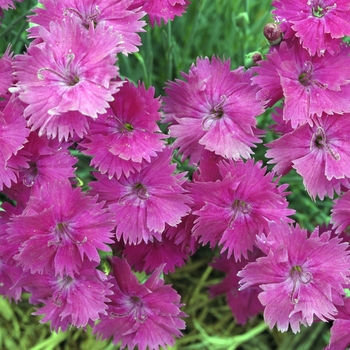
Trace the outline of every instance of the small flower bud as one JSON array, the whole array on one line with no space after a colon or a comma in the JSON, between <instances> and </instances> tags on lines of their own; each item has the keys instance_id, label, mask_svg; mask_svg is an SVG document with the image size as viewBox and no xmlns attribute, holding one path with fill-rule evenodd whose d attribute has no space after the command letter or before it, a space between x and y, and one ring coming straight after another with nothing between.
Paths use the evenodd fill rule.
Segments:
<instances>
[{"instance_id":1,"label":"small flower bud","mask_svg":"<svg viewBox=\"0 0 350 350\"><path fill-rule=\"evenodd\" d=\"M264 28L263 32L265 37L271 45L277 45L281 42L282 38L282 34L283 35L281 30L279 24L275 23L267 23Z\"/></svg>"},{"instance_id":2,"label":"small flower bud","mask_svg":"<svg viewBox=\"0 0 350 350\"><path fill-rule=\"evenodd\" d=\"M253 66L256 66L258 61L262 60L262 56L260 52L255 51L255 52L248 53L245 57L245 61L244 64L245 68L249 68Z\"/></svg>"}]
</instances>

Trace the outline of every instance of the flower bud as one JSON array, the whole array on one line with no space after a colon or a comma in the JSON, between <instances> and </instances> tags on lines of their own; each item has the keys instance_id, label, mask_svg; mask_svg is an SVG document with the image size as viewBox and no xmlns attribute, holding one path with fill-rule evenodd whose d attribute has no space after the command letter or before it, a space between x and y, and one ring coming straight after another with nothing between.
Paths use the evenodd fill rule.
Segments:
<instances>
[{"instance_id":1,"label":"flower bud","mask_svg":"<svg viewBox=\"0 0 350 350\"><path fill-rule=\"evenodd\" d=\"M264 28L263 32L265 37L268 41L270 45L277 45L281 42L282 38L283 35L279 24L275 23L267 23Z\"/></svg>"},{"instance_id":2,"label":"flower bud","mask_svg":"<svg viewBox=\"0 0 350 350\"><path fill-rule=\"evenodd\" d=\"M244 64L245 68L249 68L253 66L256 66L258 61L262 60L262 56L260 52L256 51L254 52L248 53L245 57L245 59Z\"/></svg>"}]
</instances>

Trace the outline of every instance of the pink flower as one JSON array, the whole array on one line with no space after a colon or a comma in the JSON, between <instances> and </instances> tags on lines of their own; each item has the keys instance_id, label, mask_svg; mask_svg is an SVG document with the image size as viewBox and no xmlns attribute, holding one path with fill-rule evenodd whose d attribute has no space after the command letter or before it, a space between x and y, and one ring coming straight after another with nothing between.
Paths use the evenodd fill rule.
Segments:
<instances>
[{"instance_id":1,"label":"pink flower","mask_svg":"<svg viewBox=\"0 0 350 350\"><path fill-rule=\"evenodd\" d=\"M97 262L101 261L97 250L107 251L111 250L105 243L112 243L110 231L114 228L115 224L111 217L102 207L104 203L98 202L96 197L91 197L82 193L80 188L73 189L68 181L43 184L38 192L32 195L23 214L12 217L9 226L7 239L11 243L21 243L19 251L15 258L25 271L29 269L31 273L51 273L51 271L62 276L67 274L72 277L78 272L83 263L84 258Z\"/></svg>"},{"instance_id":2,"label":"pink flower","mask_svg":"<svg viewBox=\"0 0 350 350\"><path fill-rule=\"evenodd\" d=\"M19 182L21 182L28 187L35 187L40 188L41 184L59 181L63 181L75 177L74 170L75 172L74 164L79 160L72 156L68 149L71 144L59 142L57 139L49 139L45 136L39 137L36 131L30 133L28 140L23 149L18 153L27 156L29 167L24 169L20 169L19 176Z\"/></svg>"},{"instance_id":3,"label":"pink flower","mask_svg":"<svg viewBox=\"0 0 350 350\"><path fill-rule=\"evenodd\" d=\"M30 34L29 37L36 37L40 36L40 27L43 27L49 31L51 21L55 21L59 22L70 16L74 18L83 28L87 29L87 34L91 23L96 27L108 25L115 34L115 43L124 54L126 54L138 51L137 46L141 46L141 40L137 32L144 32L142 27L146 25L146 22L140 20L146 13L142 11L134 10L132 11L127 8L133 3L133 0L88 0L83 2L74 0L42 0L43 8L36 7L33 11L36 14L29 16L30 21L40 26L34 26L29 29ZM122 35L122 42L119 40ZM105 40L102 36L100 40Z\"/></svg>"},{"instance_id":4,"label":"pink flower","mask_svg":"<svg viewBox=\"0 0 350 350\"><path fill-rule=\"evenodd\" d=\"M45 134L50 138L67 139L77 133L81 138L86 129L86 117L97 118L98 114L105 114L108 102L113 100L112 96L118 89L121 84L119 81L111 81L118 75L118 69L115 65L116 59L116 53L121 51L115 45L114 32L106 26L99 26L95 29L91 23L88 32L83 31L75 18L67 17L59 22L50 22L49 30L41 27L39 31L42 42L28 47L27 54L17 55L14 64L16 76L18 80L17 87L20 99L27 104L24 114L33 130L39 129L39 136Z\"/></svg>"},{"instance_id":5,"label":"pink flower","mask_svg":"<svg viewBox=\"0 0 350 350\"><path fill-rule=\"evenodd\" d=\"M136 271L140 272L144 271L148 274L153 272L157 268L162 265L163 269L163 273L166 274L175 272L175 267L179 267L183 266L188 258L185 250L180 245L175 243L173 239L169 239L164 234L160 241L156 240L146 243L142 241L136 245L127 245L123 250L123 254L128 262Z\"/></svg>"},{"instance_id":6,"label":"pink flower","mask_svg":"<svg viewBox=\"0 0 350 350\"><path fill-rule=\"evenodd\" d=\"M13 81L12 72L12 59L13 53L10 52L11 48L10 44L0 59L0 96L3 95L8 92L8 90L11 86Z\"/></svg>"},{"instance_id":7,"label":"pink flower","mask_svg":"<svg viewBox=\"0 0 350 350\"><path fill-rule=\"evenodd\" d=\"M175 226L181 221L181 217L185 216L190 210L188 205L191 201L182 186L184 180L184 174L173 174L177 165L171 164L171 149L167 148L155 158L152 158L151 162L144 165L140 172L131 174L127 177L123 175L118 179L114 177L110 179L106 176L101 174L94 174L98 181L89 183L93 194L98 194L100 199L106 201L109 206L109 210L113 213L117 224L116 231L116 236L119 241L122 236L125 243L134 244L151 241L155 238L161 241L161 234L164 230L166 225Z\"/></svg>"},{"instance_id":8,"label":"pink flower","mask_svg":"<svg viewBox=\"0 0 350 350\"><path fill-rule=\"evenodd\" d=\"M285 198L287 193L283 192L288 186L284 185L278 186L273 179L274 173L266 173L266 168L262 168L262 163L250 160L245 163L241 161L236 162L230 161L224 161L219 164L219 170L223 179L212 182L196 182L190 185L197 210L192 213L197 216L193 230L194 236L199 238L199 243L209 244L212 249L218 244L222 246L221 253L228 250L228 258L233 253L236 260L240 260L242 256L246 259L248 250L252 250L255 243L256 235L267 231L269 222L273 221L277 222L282 218L289 222L293 221L287 217L292 215L295 211L287 208L288 204Z\"/></svg>"},{"instance_id":9,"label":"pink flower","mask_svg":"<svg viewBox=\"0 0 350 350\"><path fill-rule=\"evenodd\" d=\"M263 112L263 102L256 100L257 87L252 86L250 79L252 75L251 71L244 72L243 66L231 72L230 67L230 60L222 61L214 56L211 61L207 58L203 59L197 58L196 65L192 65L189 74L181 73L186 81L178 80L169 83L165 90L168 96L164 98L164 111L172 116L175 123L169 127L170 136L176 138L174 145L183 154L183 158L190 157L190 164L199 163L204 148L226 158L237 160L241 158L249 158L252 153L251 148L261 141L256 129L257 122L256 117Z\"/></svg>"},{"instance_id":10,"label":"pink flower","mask_svg":"<svg viewBox=\"0 0 350 350\"><path fill-rule=\"evenodd\" d=\"M303 178L304 185L310 195L314 200L317 194L322 201L326 194L332 198L335 190L339 195L342 184L348 187L348 179L350 176L350 167L349 169L350 155L349 137L350 129L349 121L350 119L350 114L346 114L342 116L323 115L325 116L316 119L313 127L308 124L301 125L293 131L284 135L280 138L266 145L270 148L266 153L266 157L273 159L268 162L276 164L274 170L279 174L284 175L293 167Z\"/></svg>"},{"instance_id":11,"label":"pink flower","mask_svg":"<svg viewBox=\"0 0 350 350\"><path fill-rule=\"evenodd\" d=\"M264 315L265 322L272 328L277 324L277 329L283 332L287 331L289 325L294 333L299 332L301 324L309 327L313 322L315 316L324 322L334 319L337 313L336 305L342 305L343 287L349 275L349 258L348 243L344 243L337 237L331 238L331 231L326 232L319 235L317 228L309 236L306 230L302 229L297 225L293 227L281 222L270 224L270 230L269 234L260 238L258 244L267 256L258 258L255 262L251 262L237 275L243 278L240 282L242 290L257 284L263 291L258 296L261 303L265 306Z\"/></svg>"},{"instance_id":12,"label":"pink flower","mask_svg":"<svg viewBox=\"0 0 350 350\"><path fill-rule=\"evenodd\" d=\"M94 333L105 339L113 336L113 343L116 344L121 341L121 350L128 346L128 349L133 349L137 346L139 350L146 350L147 347L153 350L159 350L159 346L165 348L169 345L172 346L175 342L173 336L178 337L182 337L181 329L185 329L185 322L179 318L187 316L180 309L180 295L169 285L164 285L164 280L160 279L161 267L154 271L144 284L139 283L136 277L132 272L130 267L125 260L114 257L112 260L114 279L109 280L115 285L111 288L114 294L108 298L112 299L108 305L107 316L102 315L101 320L94 328Z\"/></svg>"},{"instance_id":13,"label":"pink flower","mask_svg":"<svg viewBox=\"0 0 350 350\"><path fill-rule=\"evenodd\" d=\"M289 0L274 0L272 4L276 9L272 11L277 22L281 22L283 31L291 27L296 37L298 37L303 47L309 51L312 56L316 54L320 56L324 54L326 50L331 54L334 54L341 38L350 35L350 23L349 14L350 4L349 0L301 0L297 1Z\"/></svg>"},{"instance_id":14,"label":"pink flower","mask_svg":"<svg viewBox=\"0 0 350 350\"><path fill-rule=\"evenodd\" d=\"M115 100L111 102L106 114L102 115L96 120L90 123L90 129L88 134L80 144L83 148L82 153L92 156L91 165L96 166L102 174L107 173L110 178L115 175L118 179L123 174L129 176L130 172L141 171L141 161L151 162L151 157L157 157L157 152L161 152L165 146L163 139L167 137L167 135L162 134L156 122L160 120L160 102L158 98L154 98L154 87L146 90L143 84L139 84L136 88L131 82L126 81L119 91L113 97Z\"/></svg>"},{"instance_id":15,"label":"pink flower","mask_svg":"<svg viewBox=\"0 0 350 350\"><path fill-rule=\"evenodd\" d=\"M188 4L190 3L189 0L147 0L143 1L143 5L142 9L148 14L151 26L154 26L155 21L159 27L163 18L165 24L167 24L168 20L174 20L175 16L181 16L185 11Z\"/></svg>"},{"instance_id":16,"label":"pink flower","mask_svg":"<svg viewBox=\"0 0 350 350\"><path fill-rule=\"evenodd\" d=\"M349 83L350 79L350 72L347 68L350 64L350 47L343 44L338 54L333 56L327 52L323 57L312 56L296 42L292 43L282 42L278 48L273 50L267 56L267 60L259 61L260 67L253 68L258 75L252 78L253 83L258 85L261 89L258 95L261 98L269 99L275 103L279 99L284 97L284 103L283 118L286 122L290 120L293 128L305 123L313 124L312 117L321 117L323 113L332 114L342 114L346 112L350 112L350 87Z\"/></svg>"},{"instance_id":17,"label":"pink flower","mask_svg":"<svg viewBox=\"0 0 350 350\"><path fill-rule=\"evenodd\" d=\"M349 333L350 321L350 298L348 297L344 299L344 305L337 306L338 313L332 326L330 330L330 335L331 333L329 344L324 350L340 350L347 349L350 344L350 337Z\"/></svg>"},{"instance_id":18,"label":"pink flower","mask_svg":"<svg viewBox=\"0 0 350 350\"><path fill-rule=\"evenodd\" d=\"M63 332L67 330L70 325L80 328L88 325L93 326L95 321L99 319L101 315L106 314L107 305L106 303L110 301L109 296L112 292L108 289L113 285L107 282L107 276L96 268L97 263L84 261L78 273L71 276L57 276L52 271L41 274L31 274L28 272L24 273L17 285L22 287L27 291L32 294L29 300L32 304L44 304L44 306L38 308L34 315L44 315L40 323L51 321L50 328L58 332L60 328Z\"/></svg>"},{"instance_id":19,"label":"pink flower","mask_svg":"<svg viewBox=\"0 0 350 350\"><path fill-rule=\"evenodd\" d=\"M331 223L333 223L333 228L336 229L336 233L340 234L341 232L345 231L350 224L350 191L347 191L339 198L334 201L334 205L332 210L331 219Z\"/></svg>"},{"instance_id":20,"label":"pink flower","mask_svg":"<svg viewBox=\"0 0 350 350\"><path fill-rule=\"evenodd\" d=\"M11 0L0 0L0 8L7 10L10 9L15 9L15 6L13 1ZM24 0L18 0L15 2L21 2Z\"/></svg>"}]
</instances>

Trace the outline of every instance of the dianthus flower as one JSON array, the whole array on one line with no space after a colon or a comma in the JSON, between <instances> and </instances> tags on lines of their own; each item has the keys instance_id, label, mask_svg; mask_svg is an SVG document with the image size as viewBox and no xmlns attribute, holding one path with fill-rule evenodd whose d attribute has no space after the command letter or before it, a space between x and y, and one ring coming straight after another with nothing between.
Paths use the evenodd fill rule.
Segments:
<instances>
[{"instance_id":1,"label":"dianthus flower","mask_svg":"<svg viewBox=\"0 0 350 350\"><path fill-rule=\"evenodd\" d=\"M350 158L350 139L349 135L350 131L350 114L345 114L341 116L324 115L316 120L314 125L305 124L297 128L292 132L285 134L280 138L266 145L270 148L266 153L266 157L272 159L269 163L276 164L274 169L279 175L284 175L293 167L303 178L304 185L310 196L314 199L318 195L321 200L327 195L332 198L335 190L339 195L342 184L349 188L347 178L350 178L350 170L349 166Z\"/></svg>"},{"instance_id":2,"label":"dianthus flower","mask_svg":"<svg viewBox=\"0 0 350 350\"><path fill-rule=\"evenodd\" d=\"M334 204L331 215L331 223L333 223L333 228L337 230L336 231L338 234L346 230L350 224L350 191L347 191L339 198L334 201Z\"/></svg>"},{"instance_id":3,"label":"dianthus flower","mask_svg":"<svg viewBox=\"0 0 350 350\"><path fill-rule=\"evenodd\" d=\"M268 256L259 258L254 262L248 263L244 269L238 273L242 290L257 284L263 290L258 297L261 303L265 306L264 315L265 321L271 329L277 324L277 329L283 332L288 331L289 324L293 333L300 332L300 324L310 326L313 322L315 316L325 322L334 319L337 313L336 305L342 305L343 287L349 277L349 258L348 243L344 243L337 237L331 237L331 231L325 232L320 235L317 228L309 235L307 231L297 226L289 226L282 221L278 223L270 223L270 231L267 236L263 235L258 240L258 246Z\"/></svg>"},{"instance_id":4,"label":"dianthus flower","mask_svg":"<svg viewBox=\"0 0 350 350\"><path fill-rule=\"evenodd\" d=\"M252 250L255 243L256 235L268 231L268 223L272 221L278 221L282 218L290 222L293 221L287 217L293 214L293 210L287 208L288 204L285 197L287 193L283 192L288 186L284 185L278 186L273 179L275 173L266 173L266 168L262 168L262 162L254 163L253 159L246 162L240 161L224 161L219 164L219 170L223 179L212 182L197 182L189 184L197 210L192 213L197 216L193 230L194 235L199 238L199 243L209 244L212 249L218 244L222 246L221 252L228 250L228 258L233 253L236 260L240 260L242 256L246 259L248 250Z\"/></svg>"},{"instance_id":5,"label":"dianthus flower","mask_svg":"<svg viewBox=\"0 0 350 350\"><path fill-rule=\"evenodd\" d=\"M143 27L147 23L140 20L146 13L137 9L132 11L128 9L129 5L133 3L133 0L90 0L86 1L68 0L42 0L43 8L36 7L33 11L35 15L29 16L30 21L40 26L34 26L29 29L30 37L36 37L40 36L39 31L41 26L49 30L51 21L55 21L59 22L68 16L74 17L82 27L88 30L91 23L96 27L106 25L111 28L115 34L115 43L124 54L126 54L138 51L137 46L141 45L141 40L137 32L144 32ZM122 36L122 42L120 42L120 36ZM102 35L101 40L105 40Z\"/></svg>"},{"instance_id":6,"label":"dianthus flower","mask_svg":"<svg viewBox=\"0 0 350 350\"><path fill-rule=\"evenodd\" d=\"M165 25L169 20L173 20L177 16L181 16L185 11L188 4L190 3L189 0L147 0L143 1L143 5L142 9L148 14L151 26L154 26L155 21L159 27L160 26L163 18Z\"/></svg>"},{"instance_id":7,"label":"dianthus flower","mask_svg":"<svg viewBox=\"0 0 350 350\"><path fill-rule=\"evenodd\" d=\"M337 306L338 313L336 316L332 326L330 330L330 338L329 345L324 350L340 350L347 349L350 345L350 337L349 333L350 321L350 298L348 297L344 299L344 305Z\"/></svg>"},{"instance_id":8,"label":"dianthus flower","mask_svg":"<svg viewBox=\"0 0 350 350\"><path fill-rule=\"evenodd\" d=\"M89 131L85 138L80 144L83 148L82 153L92 156L91 165L97 167L102 174L107 173L109 177L113 177L115 174L118 179L123 174L129 177L129 172L141 171L141 163L143 160L150 162L152 157L156 157L158 153L165 147L165 142L161 140L168 136L162 134L156 122L160 120L160 102L158 98L154 98L154 88L145 89L144 85L140 84L136 87L130 82L126 81L118 92L113 96L114 100L111 102L106 114L102 115L95 121L91 121Z\"/></svg>"},{"instance_id":9,"label":"dianthus flower","mask_svg":"<svg viewBox=\"0 0 350 350\"><path fill-rule=\"evenodd\" d=\"M0 59L0 96L5 94L11 86L12 84L13 79L12 74L12 58L13 54L10 52L11 48L10 44L6 50L2 57Z\"/></svg>"},{"instance_id":10,"label":"dianthus flower","mask_svg":"<svg viewBox=\"0 0 350 350\"><path fill-rule=\"evenodd\" d=\"M21 215L12 217L9 226L7 239L11 243L21 242L19 253L14 257L25 271L29 269L31 273L49 273L53 270L55 274L74 276L79 270L85 257L91 261L100 262L98 250L108 251L111 249L105 244L114 242L110 239L115 223L103 207L104 202L97 202L97 198L83 194L80 188L73 189L68 180L43 184L39 190L32 194L26 208Z\"/></svg>"},{"instance_id":11,"label":"dianthus flower","mask_svg":"<svg viewBox=\"0 0 350 350\"><path fill-rule=\"evenodd\" d=\"M161 234L164 230L166 225L175 226L181 221L181 217L185 216L189 212L190 208L187 204L192 202L181 185L185 181L184 174L173 174L177 165L171 164L171 149L168 148L152 159L150 163L146 163L140 172L132 173L127 177L123 175L118 179L115 176L110 179L105 175L97 173L95 175L97 181L92 182L88 185L92 188L91 193L98 194L100 199L106 201L109 206L109 211L113 213L117 224L116 231L116 236L119 241L122 236L125 243L134 244L140 243L143 239L144 242L153 241L154 237L161 241Z\"/></svg>"},{"instance_id":12,"label":"dianthus flower","mask_svg":"<svg viewBox=\"0 0 350 350\"><path fill-rule=\"evenodd\" d=\"M126 245L123 250L123 254L127 260L129 264L133 267L135 271L142 272L151 273L160 266L163 266L163 273L166 274L175 272L175 267L180 267L184 265L188 257L185 251L180 244L176 244L173 239L166 238L165 232L160 241L156 240L146 243L142 241L136 245Z\"/></svg>"},{"instance_id":13,"label":"dianthus flower","mask_svg":"<svg viewBox=\"0 0 350 350\"><path fill-rule=\"evenodd\" d=\"M27 157L28 161L29 167L24 169L20 169L18 181L23 183L26 187L40 187L44 183L67 180L75 177L74 171L75 171L74 165L78 160L71 155L68 149L70 144L60 142L56 139L49 139L45 136L39 137L36 131L32 131L28 137L28 141L19 153Z\"/></svg>"},{"instance_id":14,"label":"dianthus flower","mask_svg":"<svg viewBox=\"0 0 350 350\"><path fill-rule=\"evenodd\" d=\"M95 321L99 319L101 315L106 314L107 305L106 303L110 301L109 296L112 292L108 289L113 285L107 282L107 276L96 268L97 264L93 262L84 261L79 270L79 272L71 276L58 276L51 272L40 274L32 274L26 271L16 285L23 287L28 292L32 294L29 300L30 303L35 304L43 303L45 305L39 308L33 315L44 315L40 323L51 321L50 328L58 332L60 328L65 332L71 325L79 328L88 325L93 326Z\"/></svg>"},{"instance_id":15,"label":"dianthus flower","mask_svg":"<svg viewBox=\"0 0 350 350\"><path fill-rule=\"evenodd\" d=\"M25 120L23 116L23 106L19 99L12 95L8 98L8 94L5 99L0 101L0 190L3 191L3 185L11 188L11 182L17 183L18 172L20 168L28 168L27 158L17 152L22 149L27 141L28 136L30 131L26 126Z\"/></svg>"},{"instance_id":16,"label":"dianthus flower","mask_svg":"<svg viewBox=\"0 0 350 350\"><path fill-rule=\"evenodd\" d=\"M128 349L133 349L137 346L138 350L146 350L147 346L149 350L159 350L160 346L166 349L167 345L173 346L175 342L174 337L181 337L182 334L180 330L185 328L185 322L179 317L184 317L187 315L181 311L180 296L170 285L165 285L164 280L159 277L163 267L156 269L144 284L139 283L136 277L132 272L126 260L115 257L112 260L113 272L114 277L109 282L113 283L111 290L115 293L108 297L112 300L108 304L107 316L102 315L101 320L94 328L94 333L96 333L104 339L112 337L114 345L121 341L121 350L128 346Z\"/></svg>"},{"instance_id":17,"label":"dianthus flower","mask_svg":"<svg viewBox=\"0 0 350 350\"><path fill-rule=\"evenodd\" d=\"M226 296L227 303L230 308L235 319L238 324L242 325L246 324L248 320L263 311L263 307L257 297L261 290L260 288L252 287L239 291L239 278L236 274L245 267L248 261L252 261L262 254L256 248L253 253L248 255L250 260L243 260L238 262L232 257L227 259L227 254L225 253L214 259L214 261L210 264L214 269L224 272L225 276L222 281L217 284L210 286L209 293L211 298L223 294L227 295Z\"/></svg>"},{"instance_id":18,"label":"dianthus flower","mask_svg":"<svg viewBox=\"0 0 350 350\"><path fill-rule=\"evenodd\" d=\"M118 69L115 65L117 52L121 52L115 44L114 34L111 29L106 26L99 26L95 28L91 23L87 33L74 18L67 17L59 22L50 22L49 30L40 26L39 32L42 41L38 40L37 45L32 44L24 55L17 55L13 65L18 82L13 91L18 91L20 99L28 105L25 109L24 114L33 130L39 129L39 136L45 134L50 138L67 139L75 133L81 138L86 131L86 117L97 118L98 114L103 114L109 106L107 102L113 100L112 96L119 88L122 82L111 80L118 75Z\"/></svg>"},{"instance_id":19,"label":"dianthus flower","mask_svg":"<svg viewBox=\"0 0 350 350\"><path fill-rule=\"evenodd\" d=\"M7 10L10 9L15 9L15 6L13 1L11 0L0 0L0 8ZM24 0L16 0L16 2L21 2Z\"/></svg>"},{"instance_id":20,"label":"dianthus flower","mask_svg":"<svg viewBox=\"0 0 350 350\"><path fill-rule=\"evenodd\" d=\"M290 120L293 128L298 126L307 122L312 125L312 116L321 117L322 113L333 114L341 114L345 112L350 112L350 87L349 83L350 79L350 47L342 44L340 52L333 56L327 52L323 57L312 56L296 42L292 43L282 42L278 48L274 49L267 56L267 60L259 61L259 67L252 68L258 75L252 78L253 83L258 85L261 89L257 95L263 99L271 99L274 103L284 96L284 103L283 118L286 122Z\"/></svg>"},{"instance_id":21,"label":"dianthus flower","mask_svg":"<svg viewBox=\"0 0 350 350\"><path fill-rule=\"evenodd\" d=\"M281 22L282 30L287 31L287 38L294 34L298 38L303 47L309 51L311 55L323 55L327 50L330 54L334 54L339 46L340 39L350 35L350 20L349 16L350 4L350 0L301 0L297 1L289 0L276 0L271 3L276 8L272 12L277 22ZM291 28L293 32L291 33L287 30Z\"/></svg>"},{"instance_id":22,"label":"dianthus flower","mask_svg":"<svg viewBox=\"0 0 350 350\"><path fill-rule=\"evenodd\" d=\"M252 75L251 71L245 72L243 67L230 71L230 60L222 61L214 56L211 61L207 58L203 59L198 58L195 65L191 67L189 74L181 73L187 81L177 80L173 82L169 82L165 90L168 96L164 98L164 111L172 116L174 124L170 126L169 131L170 136L175 138L174 147L179 149L184 158L190 157L191 164L199 162L204 148L228 159L250 158L255 143L261 142L256 128L257 122L256 117L264 111L262 102L256 99L257 87L252 85L250 79Z\"/></svg>"}]
</instances>

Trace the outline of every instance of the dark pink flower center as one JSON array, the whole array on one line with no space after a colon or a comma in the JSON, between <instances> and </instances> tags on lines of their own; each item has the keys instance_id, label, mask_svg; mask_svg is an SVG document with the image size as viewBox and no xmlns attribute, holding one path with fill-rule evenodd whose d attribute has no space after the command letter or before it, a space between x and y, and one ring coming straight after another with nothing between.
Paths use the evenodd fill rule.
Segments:
<instances>
[{"instance_id":1,"label":"dark pink flower center","mask_svg":"<svg viewBox=\"0 0 350 350\"><path fill-rule=\"evenodd\" d=\"M133 125L127 122L124 122L119 118L116 116L110 115L106 118L106 122L107 122L109 126L109 130L112 134L119 133L126 136L131 137L133 133L134 129Z\"/></svg>"},{"instance_id":2,"label":"dark pink flower center","mask_svg":"<svg viewBox=\"0 0 350 350\"><path fill-rule=\"evenodd\" d=\"M61 307L63 304L62 298L62 294L64 294L64 290L67 289L73 284L74 280L73 278L69 276L66 276L62 278L60 277L58 278L57 285L59 289L59 292L55 295L54 296L54 304L59 307Z\"/></svg>"},{"instance_id":3,"label":"dark pink flower center","mask_svg":"<svg viewBox=\"0 0 350 350\"><path fill-rule=\"evenodd\" d=\"M75 86L80 80L78 75L72 67L72 63L75 57L74 53L70 53L65 55L65 62L64 66L57 70L47 67L40 68L37 73L38 80L43 80L58 81L62 82L67 86Z\"/></svg>"},{"instance_id":4,"label":"dark pink flower center","mask_svg":"<svg viewBox=\"0 0 350 350\"><path fill-rule=\"evenodd\" d=\"M311 84L312 80L313 66L311 62L309 61L305 61L307 62L304 62L303 68L301 72L298 77L299 82L304 86L308 86Z\"/></svg>"},{"instance_id":5,"label":"dark pink flower center","mask_svg":"<svg viewBox=\"0 0 350 350\"><path fill-rule=\"evenodd\" d=\"M148 317L147 313L146 313L143 301L139 297L135 296L125 296L124 300L120 301L120 308L127 311L122 313L111 312L110 317L113 318L120 318L132 315L134 320L139 323L143 323L147 321Z\"/></svg>"},{"instance_id":6,"label":"dark pink flower center","mask_svg":"<svg viewBox=\"0 0 350 350\"><path fill-rule=\"evenodd\" d=\"M252 206L249 204L241 200L236 199L233 203L232 206L233 211L228 227L232 229L234 226L234 222L238 215L243 214L243 215L250 214L252 210Z\"/></svg>"},{"instance_id":7,"label":"dark pink flower center","mask_svg":"<svg viewBox=\"0 0 350 350\"><path fill-rule=\"evenodd\" d=\"M83 240L79 240L74 237L76 235L74 231L67 222L59 222L54 229L53 234L54 234L54 238L52 240L48 241L48 246L55 245L59 245L63 242L71 241L72 242L76 244L82 244L86 242L88 237L84 237Z\"/></svg>"},{"instance_id":8,"label":"dark pink flower center","mask_svg":"<svg viewBox=\"0 0 350 350\"><path fill-rule=\"evenodd\" d=\"M74 8L66 8L63 15L68 15L66 14L71 13L78 17L81 21L83 26L84 26L87 30L92 22L95 28L96 28L98 22L97 19L100 16L101 12L97 4L93 9L91 13L83 15L80 11Z\"/></svg>"},{"instance_id":9,"label":"dark pink flower center","mask_svg":"<svg viewBox=\"0 0 350 350\"><path fill-rule=\"evenodd\" d=\"M289 274L291 278L293 283L293 287L292 291L290 295L290 299L291 303L295 304L299 302L299 285L302 284L307 284L311 282L313 278L312 273L305 271L304 270L301 266L297 265L294 265L290 270Z\"/></svg>"},{"instance_id":10,"label":"dark pink flower center","mask_svg":"<svg viewBox=\"0 0 350 350\"><path fill-rule=\"evenodd\" d=\"M144 201L148 200L150 198L150 194L147 189L144 185L140 183L137 183L132 186L131 192L123 196L119 199L118 203L123 206L124 205L129 201L131 202L129 203L133 203L135 198L137 198Z\"/></svg>"},{"instance_id":11,"label":"dark pink flower center","mask_svg":"<svg viewBox=\"0 0 350 350\"><path fill-rule=\"evenodd\" d=\"M28 187L32 187L34 184L37 177L39 173L38 169L35 162L31 161L29 161L28 164L29 164L29 168L28 169L24 169L23 184Z\"/></svg>"},{"instance_id":12,"label":"dark pink flower center","mask_svg":"<svg viewBox=\"0 0 350 350\"><path fill-rule=\"evenodd\" d=\"M203 119L202 124L202 129L206 131L208 131L212 126L215 121L222 118L224 116L224 112L223 107L227 99L226 95L221 95L218 103L212 107L208 115Z\"/></svg>"},{"instance_id":13,"label":"dark pink flower center","mask_svg":"<svg viewBox=\"0 0 350 350\"><path fill-rule=\"evenodd\" d=\"M323 128L322 127L318 127L315 133L313 134L310 145L310 151L313 151L315 148L324 150L329 153L334 160L340 160L340 156L327 142L327 140L325 132Z\"/></svg>"}]
</instances>

